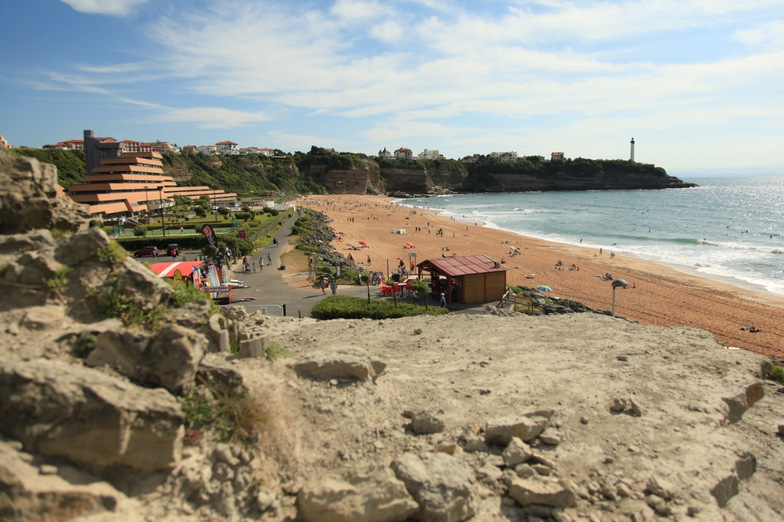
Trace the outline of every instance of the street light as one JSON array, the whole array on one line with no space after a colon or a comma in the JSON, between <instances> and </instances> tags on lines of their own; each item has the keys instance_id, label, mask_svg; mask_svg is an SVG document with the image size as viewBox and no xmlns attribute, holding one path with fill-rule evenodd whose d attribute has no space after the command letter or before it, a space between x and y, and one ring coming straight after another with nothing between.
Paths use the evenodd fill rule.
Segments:
<instances>
[{"instance_id":1,"label":"street light","mask_svg":"<svg viewBox=\"0 0 784 522\"><path fill-rule=\"evenodd\" d=\"M218 220L217 215L216 196L216 191L214 187L213 189L213 210L215 217L215 222L217 223Z\"/></svg>"},{"instance_id":2,"label":"street light","mask_svg":"<svg viewBox=\"0 0 784 522\"><path fill-rule=\"evenodd\" d=\"M612 281L613 294L612 309L612 316L615 317L615 292L617 288L628 288L628 284L625 280L621 279L617 279Z\"/></svg>"},{"instance_id":3,"label":"street light","mask_svg":"<svg viewBox=\"0 0 784 522\"><path fill-rule=\"evenodd\" d=\"M159 208L161 217L162 229L162 234L164 238L166 237L165 232L165 226L163 209L162 204L162 194L163 186L158 186L159 196Z\"/></svg>"},{"instance_id":4,"label":"street light","mask_svg":"<svg viewBox=\"0 0 784 522\"><path fill-rule=\"evenodd\" d=\"M145 199L146 215L146 219L148 226L150 222L150 218L149 214L150 214L148 190L148 186L145 185L144 190L145 188Z\"/></svg>"}]
</instances>

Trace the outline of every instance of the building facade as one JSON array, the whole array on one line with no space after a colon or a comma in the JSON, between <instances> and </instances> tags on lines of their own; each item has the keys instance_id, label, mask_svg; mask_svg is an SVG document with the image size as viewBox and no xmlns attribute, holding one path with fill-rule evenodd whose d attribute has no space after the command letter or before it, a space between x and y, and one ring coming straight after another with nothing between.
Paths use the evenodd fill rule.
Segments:
<instances>
[{"instance_id":1,"label":"building facade","mask_svg":"<svg viewBox=\"0 0 784 522\"><path fill-rule=\"evenodd\" d=\"M205 195L216 203L236 200L236 194L214 189L207 186L187 187L178 187L172 177L164 174L161 153L150 151L122 152L122 142L103 142L94 138L92 131L85 131L85 146L87 170L83 183L69 185L68 194L75 202L89 205L91 214L109 219L121 217L133 217L141 212L150 213L173 205L171 199L175 196L184 196L194 200Z\"/></svg>"}]
</instances>

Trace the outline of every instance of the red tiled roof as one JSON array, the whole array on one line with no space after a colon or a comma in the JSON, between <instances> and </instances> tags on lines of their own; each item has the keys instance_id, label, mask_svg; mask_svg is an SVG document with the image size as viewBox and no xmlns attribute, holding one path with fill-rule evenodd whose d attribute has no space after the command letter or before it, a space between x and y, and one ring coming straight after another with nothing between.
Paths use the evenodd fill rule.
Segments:
<instances>
[{"instance_id":1,"label":"red tiled roof","mask_svg":"<svg viewBox=\"0 0 784 522\"><path fill-rule=\"evenodd\" d=\"M508 270L505 266L495 261L484 254L479 255L428 259L416 265L426 270L430 265L446 275L453 276L457 276L495 272L502 272Z\"/></svg>"}]
</instances>

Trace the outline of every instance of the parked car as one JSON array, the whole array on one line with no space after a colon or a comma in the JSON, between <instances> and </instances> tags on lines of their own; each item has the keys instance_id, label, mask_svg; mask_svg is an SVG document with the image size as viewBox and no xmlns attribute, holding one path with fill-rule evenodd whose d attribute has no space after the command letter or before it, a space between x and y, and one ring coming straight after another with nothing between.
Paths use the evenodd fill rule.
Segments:
<instances>
[{"instance_id":1,"label":"parked car","mask_svg":"<svg viewBox=\"0 0 784 522\"><path fill-rule=\"evenodd\" d=\"M158 255L158 251L157 247L153 246L146 246L133 252L133 257L139 257L152 256L154 257Z\"/></svg>"},{"instance_id":2,"label":"parked car","mask_svg":"<svg viewBox=\"0 0 784 522\"><path fill-rule=\"evenodd\" d=\"M167 255L170 256L175 257L180 254L180 249L178 244L169 244L167 247Z\"/></svg>"}]
</instances>

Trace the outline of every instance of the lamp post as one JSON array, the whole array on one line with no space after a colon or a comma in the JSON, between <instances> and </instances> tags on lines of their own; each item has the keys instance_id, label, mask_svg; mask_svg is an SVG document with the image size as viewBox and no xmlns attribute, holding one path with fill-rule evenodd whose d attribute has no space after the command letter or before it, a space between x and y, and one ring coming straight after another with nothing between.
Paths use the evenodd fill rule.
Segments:
<instances>
[{"instance_id":1,"label":"lamp post","mask_svg":"<svg viewBox=\"0 0 784 522\"><path fill-rule=\"evenodd\" d=\"M162 194L163 186L158 186L159 196L159 207L161 219L162 227L162 234L164 238L166 237L165 232L165 226L163 209L162 204Z\"/></svg>"},{"instance_id":2,"label":"lamp post","mask_svg":"<svg viewBox=\"0 0 784 522\"><path fill-rule=\"evenodd\" d=\"M615 292L617 288L628 288L628 284L625 280L621 279L617 279L612 282L613 293L612 310L612 316L615 317Z\"/></svg>"},{"instance_id":3,"label":"lamp post","mask_svg":"<svg viewBox=\"0 0 784 522\"><path fill-rule=\"evenodd\" d=\"M213 210L215 217L215 222L217 223L218 220L217 215L216 196L216 192L214 187L213 189Z\"/></svg>"},{"instance_id":4,"label":"lamp post","mask_svg":"<svg viewBox=\"0 0 784 522\"><path fill-rule=\"evenodd\" d=\"M148 226L150 222L149 209L149 201L148 190L148 186L145 185L144 190L145 188L145 198L146 218L146 219Z\"/></svg>"}]
</instances>

